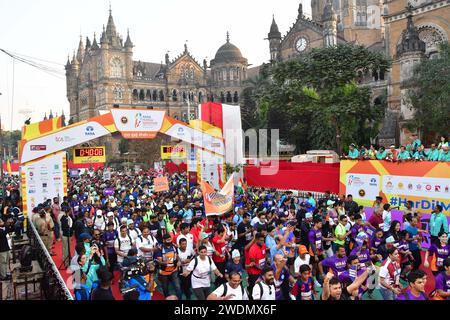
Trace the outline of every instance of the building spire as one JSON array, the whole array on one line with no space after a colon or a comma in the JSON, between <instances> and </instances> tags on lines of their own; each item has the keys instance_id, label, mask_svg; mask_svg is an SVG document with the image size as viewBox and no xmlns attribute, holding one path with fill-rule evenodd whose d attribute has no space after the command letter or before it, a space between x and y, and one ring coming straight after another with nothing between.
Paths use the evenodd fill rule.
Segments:
<instances>
[{"instance_id":1,"label":"building spire","mask_svg":"<svg viewBox=\"0 0 450 320\"><path fill-rule=\"evenodd\" d=\"M95 50L99 48L98 45L96 38L96 34L94 31L94 36L93 43L91 48Z\"/></svg>"},{"instance_id":2,"label":"building spire","mask_svg":"<svg viewBox=\"0 0 450 320\"><path fill-rule=\"evenodd\" d=\"M226 42L229 43L230 42L230 38L229 33L227 30L227 35Z\"/></svg>"},{"instance_id":3,"label":"building spire","mask_svg":"<svg viewBox=\"0 0 450 320\"><path fill-rule=\"evenodd\" d=\"M77 55L76 57L79 62L81 63L83 59L84 55L84 47L83 42L82 35L80 35L80 40L78 48Z\"/></svg>"},{"instance_id":4,"label":"building spire","mask_svg":"<svg viewBox=\"0 0 450 320\"><path fill-rule=\"evenodd\" d=\"M272 22L268 36L269 39L276 39L281 38L281 34L278 27L277 23L276 23L274 15L273 14L273 18Z\"/></svg>"},{"instance_id":5,"label":"building spire","mask_svg":"<svg viewBox=\"0 0 450 320\"><path fill-rule=\"evenodd\" d=\"M124 45L127 48L132 48L133 46L133 44L130 38L129 31L129 29L127 29L127 37L126 41Z\"/></svg>"}]
</instances>

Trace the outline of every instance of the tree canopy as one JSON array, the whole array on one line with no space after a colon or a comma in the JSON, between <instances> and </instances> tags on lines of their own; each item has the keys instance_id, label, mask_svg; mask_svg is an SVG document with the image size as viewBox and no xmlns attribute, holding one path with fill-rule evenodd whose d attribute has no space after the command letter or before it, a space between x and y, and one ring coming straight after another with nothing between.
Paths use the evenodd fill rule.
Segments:
<instances>
[{"instance_id":1,"label":"tree canopy","mask_svg":"<svg viewBox=\"0 0 450 320\"><path fill-rule=\"evenodd\" d=\"M374 71L386 72L390 67L390 62L381 54L371 52L362 46L346 44L333 47L315 49L292 60L278 63L264 70L263 76L266 81L258 80L262 87L257 89L258 114L267 129L279 129L281 141L297 145L298 151L305 151L313 149L334 149L341 153L343 146L354 142L363 144L369 142L371 137L375 136L384 113L385 105L373 105L370 87L357 84L358 75L370 74Z\"/></svg>"}]
</instances>

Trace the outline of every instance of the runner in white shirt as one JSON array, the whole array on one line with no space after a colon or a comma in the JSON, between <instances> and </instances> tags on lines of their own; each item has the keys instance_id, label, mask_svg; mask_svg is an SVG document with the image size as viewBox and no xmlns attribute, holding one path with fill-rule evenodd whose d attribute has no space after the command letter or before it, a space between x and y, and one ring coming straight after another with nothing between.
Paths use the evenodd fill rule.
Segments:
<instances>
[{"instance_id":1,"label":"runner in white shirt","mask_svg":"<svg viewBox=\"0 0 450 320\"><path fill-rule=\"evenodd\" d=\"M182 223L180 226L180 233L181 233L177 238L176 242L177 246L178 246L181 239L186 239L187 243L187 250L189 251L193 251L194 249L194 237L190 232L190 228L189 224L185 223Z\"/></svg>"},{"instance_id":2,"label":"runner in white shirt","mask_svg":"<svg viewBox=\"0 0 450 320\"><path fill-rule=\"evenodd\" d=\"M274 283L274 270L270 267L266 267L262 272L262 281L256 283L252 291L252 296L254 301L261 300L276 300L276 293L275 295L276 289Z\"/></svg>"},{"instance_id":3,"label":"runner in white shirt","mask_svg":"<svg viewBox=\"0 0 450 320\"><path fill-rule=\"evenodd\" d=\"M242 284L242 278L240 274L236 272L231 272L229 278L230 276L230 281L224 284L219 286L215 291L208 296L207 300L231 300L238 301L249 300L248 295L245 289Z\"/></svg>"},{"instance_id":4,"label":"runner in white shirt","mask_svg":"<svg viewBox=\"0 0 450 320\"><path fill-rule=\"evenodd\" d=\"M310 261L310 256L306 247L302 245L299 248L299 256L295 259L294 264L294 268L295 276L297 279L300 275L299 271L301 266L303 265L307 265L311 267L312 268Z\"/></svg>"},{"instance_id":5,"label":"runner in white shirt","mask_svg":"<svg viewBox=\"0 0 450 320\"><path fill-rule=\"evenodd\" d=\"M128 230L126 226L121 226L120 229L120 233L114 243L115 250L117 255L117 259L118 263L122 264L124 257L128 256L128 252L133 246L134 248L134 243L131 237L128 233Z\"/></svg>"},{"instance_id":6,"label":"runner in white shirt","mask_svg":"<svg viewBox=\"0 0 450 320\"><path fill-rule=\"evenodd\" d=\"M187 277L192 271L191 283L194 293L198 300L206 300L206 297L210 294L211 280L211 273L214 272L216 276L223 278L224 276L217 268L211 258L207 256L207 250L205 246L200 246L198 250L199 255L192 260L186 268L186 270L182 275Z\"/></svg>"},{"instance_id":7,"label":"runner in white shirt","mask_svg":"<svg viewBox=\"0 0 450 320\"><path fill-rule=\"evenodd\" d=\"M135 227L135 223L132 219L128 219L127 222L128 229L128 233L131 237L134 243L137 239L141 234L142 236L142 232L139 229Z\"/></svg>"},{"instance_id":8,"label":"runner in white shirt","mask_svg":"<svg viewBox=\"0 0 450 320\"><path fill-rule=\"evenodd\" d=\"M152 236L148 227L145 227L143 230L142 235L137 238L136 241L136 247L138 251L138 256L144 257L145 258L152 259L154 254L158 249L157 245L158 243L156 238Z\"/></svg>"}]
</instances>

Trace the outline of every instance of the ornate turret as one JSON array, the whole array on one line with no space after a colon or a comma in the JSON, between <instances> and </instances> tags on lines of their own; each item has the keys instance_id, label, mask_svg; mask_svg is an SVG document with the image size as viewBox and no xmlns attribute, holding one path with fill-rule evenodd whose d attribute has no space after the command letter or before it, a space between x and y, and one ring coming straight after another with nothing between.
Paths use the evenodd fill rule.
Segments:
<instances>
[{"instance_id":1,"label":"ornate turret","mask_svg":"<svg viewBox=\"0 0 450 320\"><path fill-rule=\"evenodd\" d=\"M86 41L85 52L89 52L88 51L91 47L91 43L89 37L86 37Z\"/></svg>"},{"instance_id":2,"label":"ornate turret","mask_svg":"<svg viewBox=\"0 0 450 320\"><path fill-rule=\"evenodd\" d=\"M100 48L99 47L96 39L96 35L94 32L94 37L92 46L91 47L92 50L96 50Z\"/></svg>"},{"instance_id":3,"label":"ornate turret","mask_svg":"<svg viewBox=\"0 0 450 320\"><path fill-rule=\"evenodd\" d=\"M268 35L269 45L271 57L271 62L275 62L279 60L279 51L282 37L277 24L275 20L274 15L273 18L269 34Z\"/></svg>"},{"instance_id":4,"label":"ornate turret","mask_svg":"<svg viewBox=\"0 0 450 320\"><path fill-rule=\"evenodd\" d=\"M416 52L425 53L426 49L426 45L424 41L421 40L412 20L412 14L410 10L407 16L407 27L403 34L401 42L397 46L397 58L406 53L414 53Z\"/></svg>"},{"instance_id":5,"label":"ornate turret","mask_svg":"<svg viewBox=\"0 0 450 320\"><path fill-rule=\"evenodd\" d=\"M127 38L125 44L124 43L125 48L133 48L133 44L130 38L129 31L128 29L127 31Z\"/></svg>"},{"instance_id":6,"label":"ornate turret","mask_svg":"<svg viewBox=\"0 0 450 320\"><path fill-rule=\"evenodd\" d=\"M76 57L79 63L81 64L83 60L84 56L84 47L82 39L82 37L80 34L80 40Z\"/></svg>"}]
</instances>

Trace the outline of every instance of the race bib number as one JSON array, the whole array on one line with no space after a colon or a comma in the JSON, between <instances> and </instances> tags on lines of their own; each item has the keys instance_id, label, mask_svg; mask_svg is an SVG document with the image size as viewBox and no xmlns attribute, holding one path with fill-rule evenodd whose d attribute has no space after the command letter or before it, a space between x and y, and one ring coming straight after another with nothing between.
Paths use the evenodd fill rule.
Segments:
<instances>
[{"instance_id":1,"label":"race bib number","mask_svg":"<svg viewBox=\"0 0 450 320\"><path fill-rule=\"evenodd\" d=\"M265 259L260 259L259 262L259 266L262 268L266 267L265 266Z\"/></svg>"},{"instance_id":2,"label":"race bib number","mask_svg":"<svg viewBox=\"0 0 450 320\"><path fill-rule=\"evenodd\" d=\"M315 241L316 249L321 249L321 244L322 244L321 240L317 240Z\"/></svg>"},{"instance_id":3,"label":"race bib number","mask_svg":"<svg viewBox=\"0 0 450 320\"><path fill-rule=\"evenodd\" d=\"M439 257L438 256L436 265L439 267L443 266L443 263L444 259Z\"/></svg>"}]
</instances>

